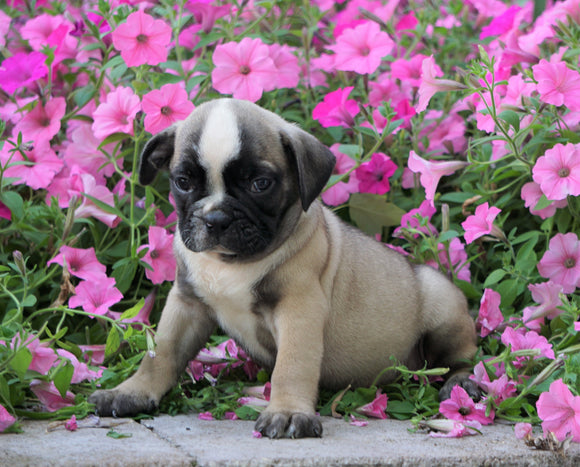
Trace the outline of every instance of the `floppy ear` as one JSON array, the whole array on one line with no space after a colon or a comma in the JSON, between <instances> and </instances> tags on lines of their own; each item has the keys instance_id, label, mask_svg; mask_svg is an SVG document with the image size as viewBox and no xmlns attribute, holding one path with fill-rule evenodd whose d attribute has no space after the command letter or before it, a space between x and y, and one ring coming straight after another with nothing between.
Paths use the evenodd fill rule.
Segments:
<instances>
[{"instance_id":1,"label":"floppy ear","mask_svg":"<svg viewBox=\"0 0 580 467\"><path fill-rule=\"evenodd\" d=\"M139 182L143 185L148 185L153 181L158 171L167 167L174 153L175 141L177 126L174 124L151 138L146 144L141 154L139 172Z\"/></svg>"},{"instance_id":2,"label":"floppy ear","mask_svg":"<svg viewBox=\"0 0 580 467\"><path fill-rule=\"evenodd\" d=\"M298 175L299 189L302 206L305 212L314 200L318 197L331 175L336 162L336 159L332 152L316 138L301 129L292 127L291 129L281 131L281 141L285 151L289 156L291 162L295 163Z\"/></svg>"}]
</instances>

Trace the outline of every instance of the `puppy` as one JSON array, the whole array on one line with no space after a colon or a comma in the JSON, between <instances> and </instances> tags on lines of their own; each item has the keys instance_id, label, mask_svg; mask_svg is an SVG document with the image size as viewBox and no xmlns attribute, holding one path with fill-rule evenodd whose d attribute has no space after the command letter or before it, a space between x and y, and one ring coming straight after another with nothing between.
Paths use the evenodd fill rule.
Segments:
<instances>
[{"instance_id":1,"label":"puppy","mask_svg":"<svg viewBox=\"0 0 580 467\"><path fill-rule=\"evenodd\" d=\"M460 384L477 397L477 387L469 380L466 368L476 352L476 333L462 293L442 274L427 266L411 264L397 253L342 222L316 199L331 175L336 160L332 154L319 140L274 114L246 101L219 99L200 105L188 118L153 137L143 149L139 175L141 184L150 184L161 169L168 167L179 219L174 244L177 267L176 280L168 296L157 331L155 356L146 355L136 373L113 390L98 390L90 397L99 414L123 416L154 410L163 395L174 385L189 361L195 357L218 325L240 344L255 361L272 370L270 403L257 420L256 430L269 437L319 437L322 433L321 419L314 414L319 386L338 390L350 385L369 386L383 369L392 365L391 356L414 370L426 365L451 368L451 374L440 394L447 399L453 385ZM389 382L397 375L385 374L381 383Z\"/></svg>"}]
</instances>

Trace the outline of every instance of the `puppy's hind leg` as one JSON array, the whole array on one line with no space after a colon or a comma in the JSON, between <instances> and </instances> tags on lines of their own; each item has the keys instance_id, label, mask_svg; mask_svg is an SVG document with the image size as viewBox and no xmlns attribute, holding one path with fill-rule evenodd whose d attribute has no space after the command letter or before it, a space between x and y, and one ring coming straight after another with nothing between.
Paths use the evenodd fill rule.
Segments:
<instances>
[{"instance_id":1,"label":"puppy's hind leg","mask_svg":"<svg viewBox=\"0 0 580 467\"><path fill-rule=\"evenodd\" d=\"M458 385L464 388L471 398L478 401L481 397L481 392L476 382L469 379L471 373L472 361L477 350L477 338L474 322L468 313L466 299L459 289L440 273L427 266L419 266L416 271L421 284L423 321L425 328L423 344L424 355L429 367L449 367L450 371L442 388L439 393L440 400L449 399L453 386Z\"/></svg>"}]
</instances>

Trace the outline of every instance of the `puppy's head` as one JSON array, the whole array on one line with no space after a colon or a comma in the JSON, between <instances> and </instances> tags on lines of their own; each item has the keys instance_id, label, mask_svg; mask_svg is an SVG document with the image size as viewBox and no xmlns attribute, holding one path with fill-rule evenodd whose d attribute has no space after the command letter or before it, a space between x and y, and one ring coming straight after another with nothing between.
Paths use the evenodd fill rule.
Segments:
<instances>
[{"instance_id":1,"label":"puppy's head","mask_svg":"<svg viewBox=\"0 0 580 467\"><path fill-rule=\"evenodd\" d=\"M306 211L325 185L334 167L335 159L331 152L315 138L274 114L246 101L219 99L204 104L195 109L188 118L153 137L146 145L142 153L139 174L140 184L150 184L160 169L169 167L172 192L177 206L179 232L184 244L194 252L210 251L220 253L224 259L250 259L273 250L289 236L302 211Z\"/></svg>"}]
</instances>

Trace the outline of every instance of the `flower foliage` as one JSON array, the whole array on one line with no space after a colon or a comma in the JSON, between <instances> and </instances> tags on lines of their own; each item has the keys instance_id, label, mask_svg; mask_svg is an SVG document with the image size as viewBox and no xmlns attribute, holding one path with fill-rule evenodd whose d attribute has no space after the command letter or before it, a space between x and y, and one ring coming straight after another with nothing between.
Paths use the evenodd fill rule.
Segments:
<instances>
[{"instance_id":1,"label":"flower foliage","mask_svg":"<svg viewBox=\"0 0 580 467\"><path fill-rule=\"evenodd\" d=\"M477 433L477 426L501 419L542 425L546 435L578 440L580 245L577 234L580 227L580 6L576 0L538 2L502 0L486 2L372 0L292 2L285 0L235 2L182 0L90 0L70 2L12 0L0 13L0 356L0 431L17 429L18 417L53 410L59 418L76 420L91 411L85 397L97 387L114 387L135 369L144 352L154 352L153 329L175 274L171 245L176 220L166 176L160 175L154 187L138 185L138 155L149 137L184 118L197 104L224 95L254 101L311 132L336 154L338 162L322 198L338 215L407 256L411 262L429 264L457 283L477 311L480 349L472 377L485 395L476 405L458 388L441 407L436 398L443 369L411 371L393 362L398 378L385 388L355 388L338 395L322 392L320 413L422 420L440 413L451 419L430 425L452 437ZM216 333L162 404L161 410L211 412L211 417L254 418L266 403L267 395L248 401L244 386L255 380L264 387L269 377L229 339Z\"/></svg>"}]
</instances>

